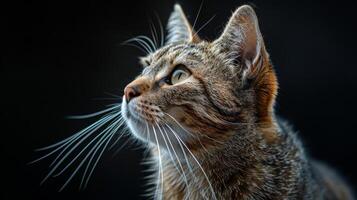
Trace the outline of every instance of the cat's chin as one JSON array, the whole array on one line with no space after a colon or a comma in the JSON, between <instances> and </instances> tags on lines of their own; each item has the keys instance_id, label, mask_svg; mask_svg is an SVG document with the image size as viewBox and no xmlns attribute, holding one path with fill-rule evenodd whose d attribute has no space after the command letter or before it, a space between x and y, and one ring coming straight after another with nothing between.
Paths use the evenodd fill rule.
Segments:
<instances>
[{"instance_id":1,"label":"cat's chin","mask_svg":"<svg viewBox=\"0 0 357 200\"><path fill-rule=\"evenodd\" d=\"M158 122L153 124L153 123L141 118L133 113L130 109L124 98L122 103L121 108L122 115L133 136L143 142L151 146L155 146L159 145L161 149L172 151L176 151L177 153L182 152L182 148L186 146L181 144L184 143L189 139L184 129L176 124L162 123Z\"/></svg>"},{"instance_id":2,"label":"cat's chin","mask_svg":"<svg viewBox=\"0 0 357 200\"><path fill-rule=\"evenodd\" d=\"M131 112L130 111L127 103L125 99L125 97L123 97L123 99L121 107L121 112L124 120L128 127L129 127L130 131L135 137L144 142L149 142L151 141L148 141L147 132L147 128L145 123L146 122L139 119L140 118L135 118Z\"/></svg>"}]
</instances>

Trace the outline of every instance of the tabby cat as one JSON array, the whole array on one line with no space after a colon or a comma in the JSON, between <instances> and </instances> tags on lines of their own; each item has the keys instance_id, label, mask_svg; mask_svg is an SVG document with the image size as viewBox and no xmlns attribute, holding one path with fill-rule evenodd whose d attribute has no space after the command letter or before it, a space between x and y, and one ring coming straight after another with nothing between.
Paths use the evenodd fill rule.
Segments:
<instances>
[{"instance_id":1,"label":"tabby cat","mask_svg":"<svg viewBox=\"0 0 357 200\"><path fill-rule=\"evenodd\" d=\"M239 7L233 14L219 38L213 41L202 40L193 29L179 5L175 5L168 23L168 34L165 45L140 59L144 68L141 74L125 88L121 111L127 125L134 136L146 144L151 154L153 167L156 172L152 178L154 185L152 193L155 199L249 199L253 200L266 199L353 199L351 192L341 178L327 167L309 158L296 135L287 124L274 114L274 104L278 87L277 78L265 47L254 10L246 5Z\"/></svg>"}]
</instances>

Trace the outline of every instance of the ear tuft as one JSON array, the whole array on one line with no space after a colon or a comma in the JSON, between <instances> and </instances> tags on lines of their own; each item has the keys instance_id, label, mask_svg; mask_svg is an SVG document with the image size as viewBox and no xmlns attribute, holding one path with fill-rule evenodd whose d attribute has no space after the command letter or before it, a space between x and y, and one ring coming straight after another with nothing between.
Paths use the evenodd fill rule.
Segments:
<instances>
[{"instance_id":1,"label":"ear tuft","mask_svg":"<svg viewBox=\"0 0 357 200\"><path fill-rule=\"evenodd\" d=\"M197 42L199 41L199 37L195 33L192 28L192 27L188 21L187 18L179 4L174 4L174 9L169 18L167 26L168 34L166 40L166 44L184 42Z\"/></svg>"}]
</instances>

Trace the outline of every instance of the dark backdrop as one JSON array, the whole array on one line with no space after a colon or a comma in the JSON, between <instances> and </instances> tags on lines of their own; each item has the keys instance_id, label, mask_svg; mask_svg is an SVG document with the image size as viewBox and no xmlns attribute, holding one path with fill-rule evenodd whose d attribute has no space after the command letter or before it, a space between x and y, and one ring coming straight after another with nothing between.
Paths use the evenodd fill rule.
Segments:
<instances>
[{"instance_id":1,"label":"dark backdrop","mask_svg":"<svg viewBox=\"0 0 357 200\"><path fill-rule=\"evenodd\" d=\"M1 151L3 155L1 159L1 199L87 199L139 199L144 190L143 170L147 167L141 165L142 150L129 148L123 150L113 158L111 152L107 152L99 164L87 189L83 191L78 191L78 182L74 181L64 192L57 192L65 177L51 179L41 187L39 183L48 170L49 159L31 166L25 164L43 154L34 153L33 149L50 144L71 134L89 124L93 120L65 120L66 115L93 112L104 108L110 101L93 99L100 97L109 97L106 92L121 95L124 87L141 70L137 63L137 56L142 55L140 51L131 47L119 45L122 41L140 34L149 34L149 19L155 20L156 11L165 24L175 2L166 0L128 1L124 2L117 0L111 2L97 1L80 2L76 1L37 1L32 3L14 2L6 5L1 2L1 32L6 34L1 37L1 46L3 50L1 54ZM249 3L255 7L267 48L277 71L280 83L280 90L276 108L279 114L291 121L305 143L306 151L316 158L326 161L339 170L353 186L357 183L356 158L356 108L355 103L357 85L355 7L347 2L311 1L251 1L205 0L197 25L202 26L212 15L216 16L200 33L203 38L212 39L219 35L232 11L243 3ZM190 18L193 22L201 1L192 1L185 0L179 1Z\"/></svg>"}]
</instances>

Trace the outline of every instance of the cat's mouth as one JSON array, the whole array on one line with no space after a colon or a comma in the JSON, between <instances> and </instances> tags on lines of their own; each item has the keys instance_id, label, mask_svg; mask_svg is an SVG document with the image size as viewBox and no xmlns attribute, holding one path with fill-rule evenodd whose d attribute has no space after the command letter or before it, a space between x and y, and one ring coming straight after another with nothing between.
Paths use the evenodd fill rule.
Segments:
<instances>
[{"instance_id":1,"label":"cat's mouth","mask_svg":"<svg viewBox=\"0 0 357 200\"><path fill-rule=\"evenodd\" d=\"M134 136L140 140L146 143L154 145L159 145L166 149L177 148L179 144L187 140L188 138L187 132L181 124L172 115L173 113L170 114L162 111L159 107L149 103L149 102L141 100L139 98L131 100L129 103L123 97L122 110L122 114L125 121Z\"/></svg>"},{"instance_id":2,"label":"cat's mouth","mask_svg":"<svg viewBox=\"0 0 357 200\"><path fill-rule=\"evenodd\" d=\"M164 113L160 108L159 106L154 105L151 103L145 100L141 100L137 98L133 99L128 103L123 97L122 110L124 117L130 120L138 121L142 123L149 123L153 124L153 123L162 121L163 119Z\"/></svg>"}]
</instances>

